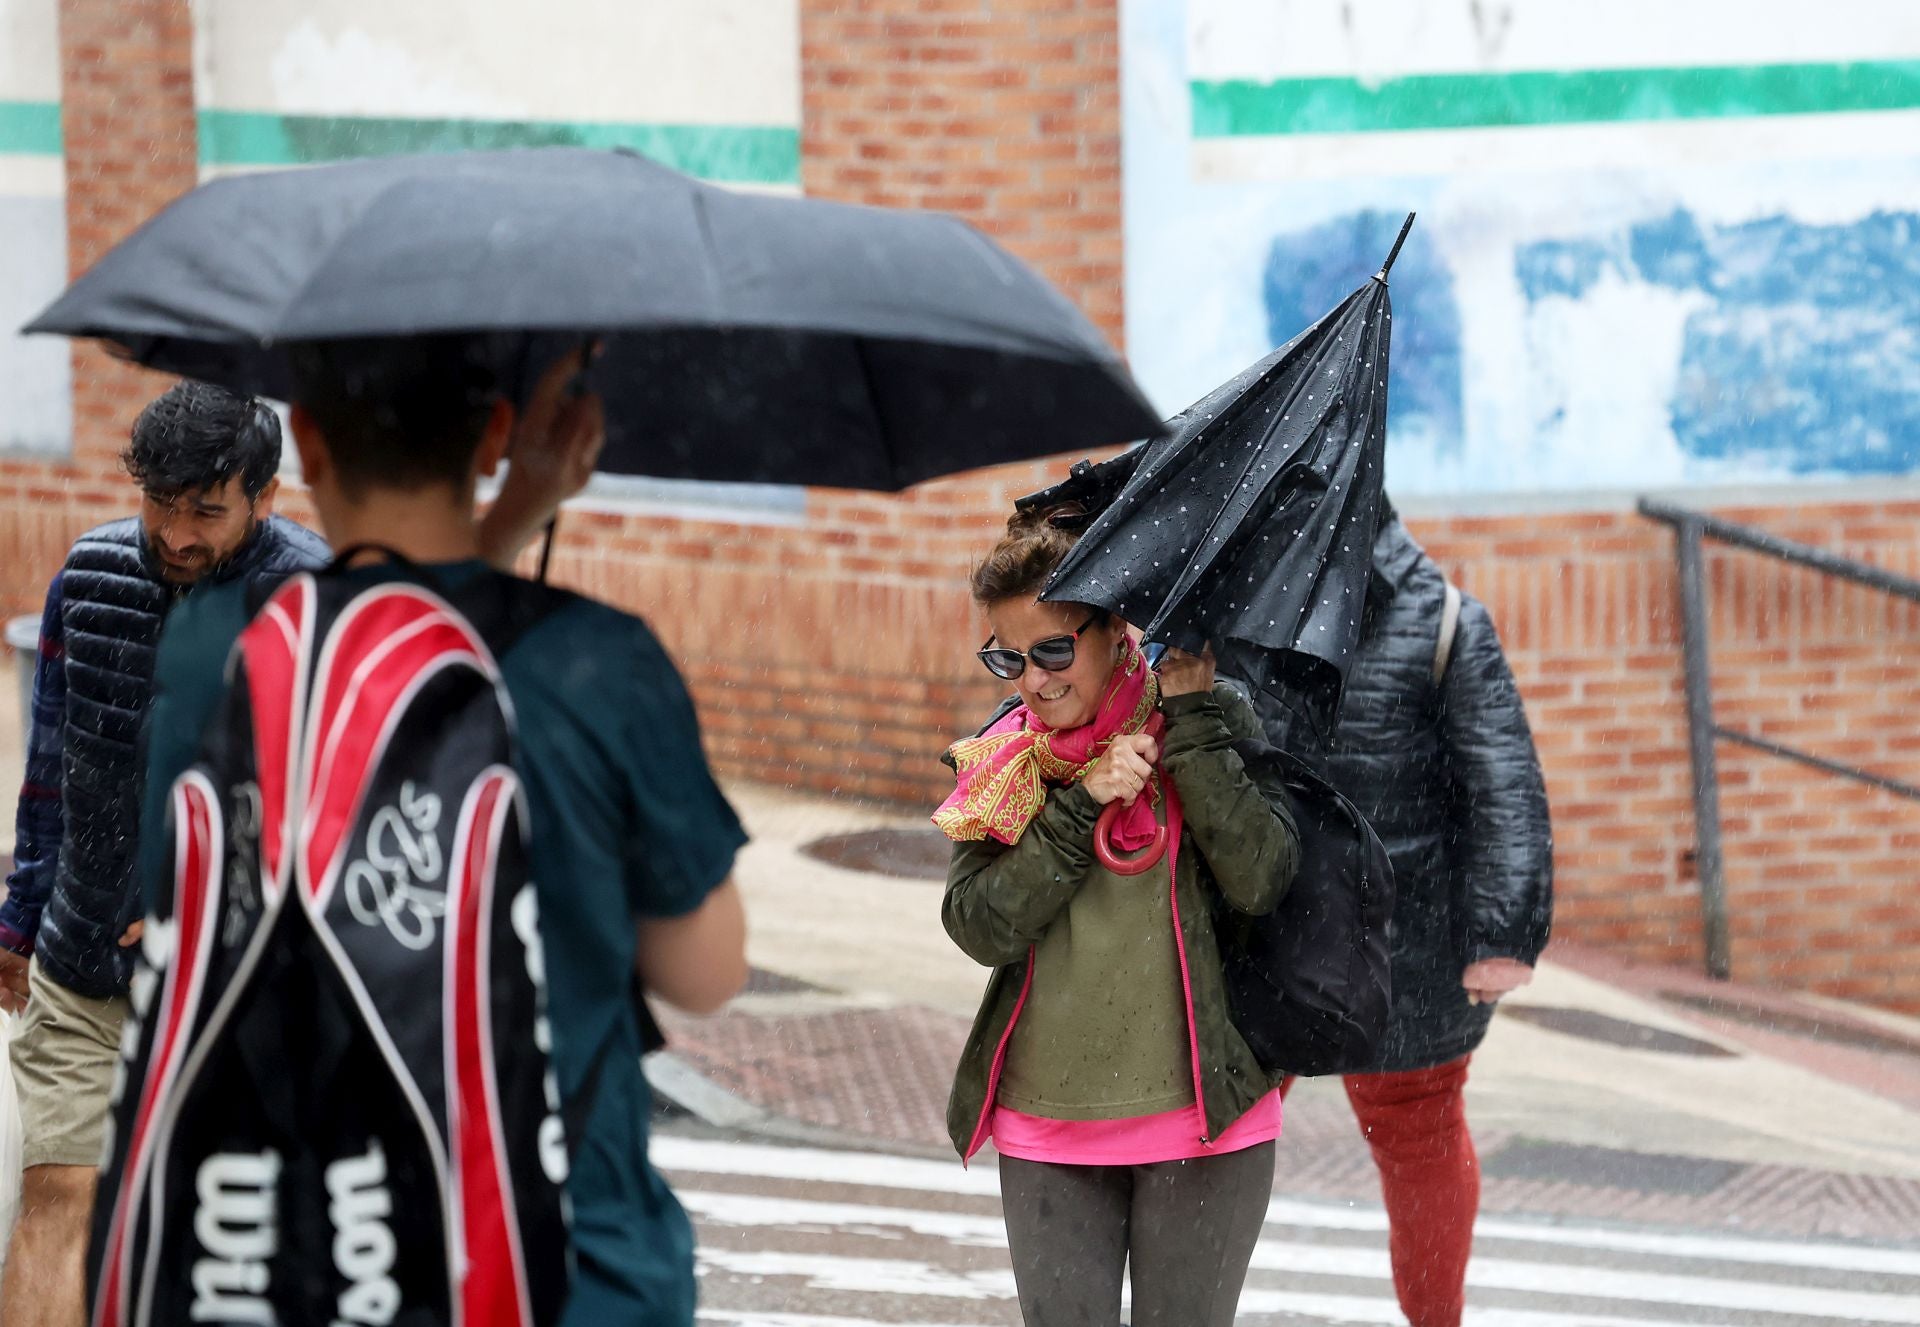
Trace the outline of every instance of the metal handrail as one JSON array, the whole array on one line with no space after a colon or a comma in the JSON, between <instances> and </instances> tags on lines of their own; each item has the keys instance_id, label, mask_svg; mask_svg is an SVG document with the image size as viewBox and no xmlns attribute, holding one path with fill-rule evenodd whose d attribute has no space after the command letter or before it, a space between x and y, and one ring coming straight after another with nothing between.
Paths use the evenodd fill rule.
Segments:
<instances>
[{"instance_id":1,"label":"metal handrail","mask_svg":"<svg viewBox=\"0 0 1920 1327\"><path fill-rule=\"evenodd\" d=\"M1683 651L1696 824L1696 866L1701 888L1706 969L1709 976L1722 980L1732 975L1715 741L1727 740L1920 802L1920 787L1718 724L1714 717L1702 541L1708 538L1920 603L1920 581L1757 529L1659 500L1643 498L1637 503L1638 514L1674 528L1681 594Z\"/></svg>"},{"instance_id":2,"label":"metal handrail","mask_svg":"<svg viewBox=\"0 0 1920 1327\"><path fill-rule=\"evenodd\" d=\"M1695 524L1703 536L1806 567L1845 580L1920 603L1920 581L1887 570L1715 516L1654 499L1643 498L1638 501L1638 514L1670 525Z\"/></svg>"}]
</instances>

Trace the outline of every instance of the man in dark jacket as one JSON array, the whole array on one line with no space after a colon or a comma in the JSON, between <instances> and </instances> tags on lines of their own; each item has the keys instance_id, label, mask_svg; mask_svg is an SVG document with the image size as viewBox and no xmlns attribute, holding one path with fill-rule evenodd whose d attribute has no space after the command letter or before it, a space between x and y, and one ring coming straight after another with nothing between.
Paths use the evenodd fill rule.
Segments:
<instances>
[{"instance_id":1,"label":"man in dark jacket","mask_svg":"<svg viewBox=\"0 0 1920 1327\"><path fill-rule=\"evenodd\" d=\"M160 630L170 608L196 584L279 577L326 563L329 551L318 535L271 513L281 455L281 429L276 415L259 401L201 383L183 382L148 405L136 421L124 463L142 493L140 514L93 529L77 541L50 586L42 621L26 776L19 803L14 870L0 912L0 1007L23 1014L10 1048L24 1134L22 1198L0 1293L0 1318L11 1327L78 1327L83 1315L82 1262L131 965L131 924L140 911L134 877L143 767L140 751Z\"/></svg>"},{"instance_id":2,"label":"man in dark jacket","mask_svg":"<svg viewBox=\"0 0 1920 1327\"><path fill-rule=\"evenodd\" d=\"M1479 1195L1479 1172L1462 1105L1469 1058L1485 1034L1497 999L1526 982L1547 939L1551 916L1552 850L1545 785L1521 701L1490 616L1480 602L1449 587L1443 573L1388 507L1374 545L1374 567L1359 655L1349 674L1340 719L1324 758L1329 777L1369 818L1393 861L1397 896L1390 937L1393 1004L1390 1025L1371 1072L1346 1077L1345 1087L1381 1173L1397 1295L1412 1327L1459 1327L1465 1274ZM1301 727L1264 697L1261 712L1270 732L1285 727L1297 748Z\"/></svg>"}]
</instances>

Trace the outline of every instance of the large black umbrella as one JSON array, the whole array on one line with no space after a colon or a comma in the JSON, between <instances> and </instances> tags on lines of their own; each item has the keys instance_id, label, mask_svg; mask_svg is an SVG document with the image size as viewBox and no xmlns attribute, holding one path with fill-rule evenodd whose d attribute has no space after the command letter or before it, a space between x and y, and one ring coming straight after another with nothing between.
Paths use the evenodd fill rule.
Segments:
<instances>
[{"instance_id":1,"label":"large black umbrella","mask_svg":"<svg viewBox=\"0 0 1920 1327\"><path fill-rule=\"evenodd\" d=\"M1410 214L1380 272L1311 327L1171 420L1170 435L1100 467L1079 468L1064 484L1022 500L1027 505L1073 499L1099 512L1042 596L1105 607L1142 628L1145 638L1197 652L1212 643L1223 671L1260 686L1297 692L1323 725L1331 720L1359 634L1382 491L1391 313L1386 277L1414 219Z\"/></svg>"},{"instance_id":2,"label":"large black umbrella","mask_svg":"<svg viewBox=\"0 0 1920 1327\"><path fill-rule=\"evenodd\" d=\"M25 330L106 339L146 366L284 400L288 394L287 342L444 332L507 333L527 341L501 354L505 379L591 335L605 341L592 375L608 406L608 438L601 469L657 477L812 484L890 490L952 471L1149 436L1159 425L1115 353L1067 299L977 231L949 217L723 190L626 152L559 148L373 159L224 179L195 188L110 252Z\"/></svg>"}]
</instances>

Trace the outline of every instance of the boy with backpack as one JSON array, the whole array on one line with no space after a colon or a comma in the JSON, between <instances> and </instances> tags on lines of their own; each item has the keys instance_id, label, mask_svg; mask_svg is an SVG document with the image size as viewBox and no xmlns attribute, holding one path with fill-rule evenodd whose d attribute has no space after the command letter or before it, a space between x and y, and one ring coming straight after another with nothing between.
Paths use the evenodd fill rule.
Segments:
<instances>
[{"instance_id":1,"label":"boy with backpack","mask_svg":"<svg viewBox=\"0 0 1920 1327\"><path fill-rule=\"evenodd\" d=\"M744 916L729 870L744 833L705 765L692 703L670 660L641 620L581 597L515 579L482 560L474 491L512 445L516 465L572 465L577 489L597 449L598 401L566 392L577 363L555 366L517 418L477 341L426 336L401 343L326 343L296 350L293 431L312 500L341 560L260 606L241 593L200 595L171 621L160 650L141 853L150 906L146 1036L127 1077L113 1169L123 1194L96 1226L96 1322L120 1321L137 1293L164 1319L173 1293L201 1319L264 1311L293 1283L329 1285L324 1309L343 1321L381 1321L453 1297L468 1323L692 1323L691 1226L646 1157L649 1104L637 986L691 1012L713 1011L744 984ZM207 1143L196 1179L152 1139L170 1128L173 1153L191 1152L196 1082L224 1073L254 1141ZM313 1041L338 1060L287 1058L274 1082L272 1036L247 1035L248 1008L302 1026L262 991L321 1026ZM142 1226L138 1184L204 1204L193 1218ZM453 1199L443 1246L402 1236L422 1205L407 1194ZM361 1079L338 1120L300 1113L303 1096L328 1092L327 1074ZM444 945L447 994L386 979ZM328 1163L335 1126L369 1145ZM304 1215L273 1195L321 1192ZM160 1261L157 1281L130 1275L138 1255ZM508 514L530 535L551 508Z\"/></svg>"}]
</instances>

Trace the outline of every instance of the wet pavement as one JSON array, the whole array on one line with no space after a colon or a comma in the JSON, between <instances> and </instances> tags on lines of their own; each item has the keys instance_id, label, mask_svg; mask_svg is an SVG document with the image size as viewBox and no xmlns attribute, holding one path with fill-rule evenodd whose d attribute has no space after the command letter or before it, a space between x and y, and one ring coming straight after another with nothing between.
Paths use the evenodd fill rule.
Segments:
<instances>
[{"instance_id":1,"label":"wet pavement","mask_svg":"<svg viewBox=\"0 0 1920 1327\"><path fill-rule=\"evenodd\" d=\"M1597 952L1556 945L1535 984L1512 999L1476 1059L1468 1103L1485 1179L1466 1327L1788 1327L1795 1324L1920 1323L1920 1022L1832 1001L1709 981L1684 971L1638 967ZM744 786L731 789L755 835L736 872L749 901L755 971L747 993L716 1018L664 1017L672 1048L648 1066L664 1093L654 1149L700 1226L703 1323L764 1327L861 1327L873 1323L963 1326L1017 1323L991 1153L963 1170L945 1140L945 1092L986 974L953 950L938 922L940 887L923 821L862 806ZM1377 1176L1337 1083L1309 1080L1290 1097L1272 1208L1238 1321L1248 1324L1400 1323L1388 1279Z\"/></svg>"},{"instance_id":2,"label":"wet pavement","mask_svg":"<svg viewBox=\"0 0 1920 1327\"><path fill-rule=\"evenodd\" d=\"M1569 1137L1563 1121L1546 1114L1527 1120L1478 1108L1479 1093L1470 1092L1469 1113L1483 1166L1483 1205L1485 1212L1554 1219L1615 1220L1787 1236L1897 1240L1920 1239L1920 1177L1811 1165L1773 1164ZM968 1027L966 1020L913 1006L884 1009L741 1011L706 1020L668 1019L671 1054L710 1084L764 1112L757 1126L777 1137L784 1122L807 1126L792 1136L845 1141L948 1162L959 1172L944 1127L947 1087ZM1275 1191L1320 1201L1378 1203L1374 1165L1337 1082L1311 1080L1290 1095Z\"/></svg>"},{"instance_id":3,"label":"wet pavement","mask_svg":"<svg viewBox=\"0 0 1920 1327\"><path fill-rule=\"evenodd\" d=\"M1920 1023L1874 1010L1725 983L1560 945L1476 1053L1468 1105L1485 1176L1468 1327L1623 1327L1629 1323L1920 1323ZM701 1222L704 1321L779 1327L855 1327L861 1323L1011 1323L1018 1320L996 1207L992 1153L963 1171L946 1142L947 1087L986 974L947 945L918 818L741 784L730 789L756 838L736 868L752 916L756 987L717 1018L666 1018L671 1052L652 1069L742 1132L716 1136L695 1117L663 1121L659 1153ZM1338 1083L1308 1080L1289 1101L1269 1222L1239 1319L1244 1323L1395 1323L1375 1170ZM805 845L839 834L825 854Z\"/></svg>"},{"instance_id":4,"label":"wet pavement","mask_svg":"<svg viewBox=\"0 0 1920 1327\"><path fill-rule=\"evenodd\" d=\"M1920 1021L1850 1004L1715 981L1675 968L1644 968L1575 945L1554 945L1533 984L1512 996L1475 1060L1468 1101L1483 1133L1667 1156L1699 1156L1743 1164L1920 1180ZM939 920L940 881L833 866L805 849L830 834L877 842L877 830L924 834L923 818L749 785L730 788L754 835L734 870L749 903L751 955L759 969L810 984L810 989L744 997L715 1020L669 1020L676 1052L776 1114L918 1145L945 1146L939 1103L988 973L953 948ZM900 1105L868 1101L877 1069Z\"/></svg>"},{"instance_id":5,"label":"wet pavement","mask_svg":"<svg viewBox=\"0 0 1920 1327\"><path fill-rule=\"evenodd\" d=\"M1019 1322L991 1163L963 1170L954 1162L876 1151L782 1144L679 1122L657 1133L653 1152L698 1224L702 1322L750 1327L864 1327L868 1324L1014 1324ZM1832 1324L1920 1323L1920 1245L1897 1245L1595 1220L1546 1220L1489 1213L1478 1226L1465 1327L1828 1327ZM1282 1171L1236 1320L1242 1324L1400 1324L1388 1277L1384 1215L1375 1203L1296 1193Z\"/></svg>"}]
</instances>

